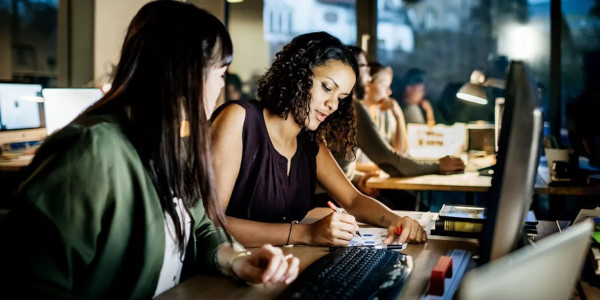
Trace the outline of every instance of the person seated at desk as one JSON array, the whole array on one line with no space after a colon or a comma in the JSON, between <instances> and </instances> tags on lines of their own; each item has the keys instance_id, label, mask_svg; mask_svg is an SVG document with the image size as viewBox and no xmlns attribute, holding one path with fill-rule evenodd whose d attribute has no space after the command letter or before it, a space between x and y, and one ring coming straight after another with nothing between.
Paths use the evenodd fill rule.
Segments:
<instances>
[{"instance_id":1,"label":"person seated at desk","mask_svg":"<svg viewBox=\"0 0 600 300\"><path fill-rule=\"evenodd\" d=\"M367 110L371 119L378 129L378 133L398 154L404 154L408 149L408 139L405 120L403 112L396 100L390 97L392 92L390 87L392 82L393 74L391 67L383 65L377 62L369 62L371 80L368 84L367 92L362 104Z\"/></svg>"},{"instance_id":2,"label":"person seated at desk","mask_svg":"<svg viewBox=\"0 0 600 300\"><path fill-rule=\"evenodd\" d=\"M411 68L406 73L402 81L404 87L400 90L399 103L402 108L407 123L427 124L432 126L436 124L434 110L429 100L425 99L425 94L424 71L417 68Z\"/></svg>"},{"instance_id":3,"label":"person seated at desk","mask_svg":"<svg viewBox=\"0 0 600 300\"><path fill-rule=\"evenodd\" d=\"M27 178L19 188L16 206L9 216L8 227L9 243L1 246L3 264L1 285L8 284L1 291L24 299L51 298L116 298L139 299L150 298L176 285L182 278L199 272L212 273L218 272L255 283L292 282L298 274L298 258L282 256L282 250L266 245L249 254L224 233L225 219L214 190L208 117L224 84L223 76L232 55L232 42L223 24L215 17L192 5L174 1L155 1L142 7L129 26L112 87L106 95L69 125L48 138L34 159Z\"/></svg>"},{"instance_id":4,"label":"person seated at desk","mask_svg":"<svg viewBox=\"0 0 600 300\"><path fill-rule=\"evenodd\" d=\"M224 104L213 115L212 134L215 150L216 186L221 205L226 210L228 229L236 239L247 247L267 243L282 245L299 244L324 245L348 245L357 228L355 217L360 221L388 228L389 236L385 242L422 242L427 238L423 228L413 219L400 217L383 205L355 189L341 171L332 156L329 149L342 150L351 155L354 144L354 117L351 94L358 75L357 62L349 50L336 38L324 32L317 32L297 36L277 54L274 63L259 82L258 101L235 101ZM313 224L296 224L310 210L317 180L349 214L332 213ZM398 238L394 232L396 227L402 227L402 233Z\"/></svg>"},{"instance_id":5,"label":"person seated at desk","mask_svg":"<svg viewBox=\"0 0 600 300\"><path fill-rule=\"evenodd\" d=\"M373 121L366 106L361 98L355 98L352 102L357 121L356 130L356 156L365 155L371 159L378 167L393 177L407 177L438 173L445 173L464 169L464 163L458 158L445 157L436 162L421 162L402 155L395 151L390 142L379 134L381 129ZM380 191L366 187L366 182L369 178L377 175L373 173L364 173L357 171L356 161L346 161L344 153L334 151L333 153L337 162L347 176L361 192L373 196L379 196ZM370 68L359 68L359 79L355 86L355 90L364 90L370 93L372 88L377 89L381 88L376 84L367 84L371 81ZM366 64L366 55L361 48L354 46L349 46L350 51L359 63ZM316 202L320 204L324 199L329 198L324 189L318 187ZM389 86L382 85L380 94L388 95ZM401 195L394 194L389 197L399 198ZM393 202L378 198L391 205ZM411 196L406 194L402 196Z\"/></svg>"}]
</instances>

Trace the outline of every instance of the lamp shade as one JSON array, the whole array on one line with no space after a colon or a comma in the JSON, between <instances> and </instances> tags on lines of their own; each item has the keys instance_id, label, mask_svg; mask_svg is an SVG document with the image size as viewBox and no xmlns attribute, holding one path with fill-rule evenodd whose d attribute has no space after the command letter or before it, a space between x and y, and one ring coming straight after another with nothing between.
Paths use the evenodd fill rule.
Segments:
<instances>
[{"instance_id":1,"label":"lamp shade","mask_svg":"<svg viewBox=\"0 0 600 300\"><path fill-rule=\"evenodd\" d=\"M488 102L486 94L482 86L477 84L475 84L468 82L463 85L459 90L456 95L459 99L471 102L482 105L486 105Z\"/></svg>"}]
</instances>

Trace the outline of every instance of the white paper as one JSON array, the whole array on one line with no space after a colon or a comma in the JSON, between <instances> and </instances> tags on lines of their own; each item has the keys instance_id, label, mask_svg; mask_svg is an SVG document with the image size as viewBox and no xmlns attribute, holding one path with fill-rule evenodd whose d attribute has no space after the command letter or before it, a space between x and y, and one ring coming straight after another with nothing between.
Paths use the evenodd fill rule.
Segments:
<instances>
[{"instance_id":1,"label":"white paper","mask_svg":"<svg viewBox=\"0 0 600 300\"><path fill-rule=\"evenodd\" d=\"M574 224L580 223L581 222L590 218L595 218L600 217L600 209L596 208L598 209L581 209L573 223Z\"/></svg>"},{"instance_id":2,"label":"white paper","mask_svg":"<svg viewBox=\"0 0 600 300\"><path fill-rule=\"evenodd\" d=\"M387 238L388 233L386 228L360 228L359 231L361 233L362 237L355 235L353 239L350 241L349 246L370 246L381 245L383 241Z\"/></svg>"}]
</instances>

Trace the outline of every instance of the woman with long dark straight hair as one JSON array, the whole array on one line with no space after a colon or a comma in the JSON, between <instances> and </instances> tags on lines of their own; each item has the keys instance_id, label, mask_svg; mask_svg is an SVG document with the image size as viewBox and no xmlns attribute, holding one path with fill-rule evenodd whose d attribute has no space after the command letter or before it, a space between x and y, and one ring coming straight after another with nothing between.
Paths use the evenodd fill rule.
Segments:
<instances>
[{"instance_id":1,"label":"woman with long dark straight hair","mask_svg":"<svg viewBox=\"0 0 600 300\"><path fill-rule=\"evenodd\" d=\"M17 192L19 200L8 219L14 252L9 256L13 262L12 288L21 296L88 298L150 298L177 284L181 278L199 272L219 271L224 274L257 283L292 282L298 274L298 258L283 256L281 250L266 245L249 254L223 231L224 216L215 194L208 117L223 86L223 75L232 58L232 42L223 24L210 14L189 4L172 1L155 1L142 7L130 24L124 43L111 90L99 101L66 127L48 138L35 157L28 176Z\"/></svg>"}]
</instances>

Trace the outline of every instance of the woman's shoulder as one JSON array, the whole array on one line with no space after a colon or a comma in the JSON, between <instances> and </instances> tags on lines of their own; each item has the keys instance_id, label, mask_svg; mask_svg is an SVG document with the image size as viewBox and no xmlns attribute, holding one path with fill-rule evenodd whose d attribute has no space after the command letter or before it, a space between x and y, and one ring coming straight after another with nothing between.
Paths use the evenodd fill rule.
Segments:
<instances>
[{"instance_id":1,"label":"woman's shoulder","mask_svg":"<svg viewBox=\"0 0 600 300\"><path fill-rule=\"evenodd\" d=\"M259 102L255 100L248 101L240 100L232 100L226 102L217 108L216 108L211 117L211 121L214 122L220 115L224 115L236 117L245 117L246 115L251 116L257 116L259 111L262 111L261 107Z\"/></svg>"},{"instance_id":2,"label":"woman's shoulder","mask_svg":"<svg viewBox=\"0 0 600 300\"><path fill-rule=\"evenodd\" d=\"M71 123L53 134L46 139L38 151L34 159L33 164L44 161L50 157L68 157L70 161L78 161L81 163L102 161L102 158L108 158L103 161L114 161L116 158L121 157L126 153L134 153L135 149L123 131L116 117L109 115L103 115L99 116L88 116L82 117ZM86 159L87 156L94 159Z\"/></svg>"},{"instance_id":3,"label":"woman's shoulder","mask_svg":"<svg viewBox=\"0 0 600 300\"><path fill-rule=\"evenodd\" d=\"M85 148L99 152L109 153L117 151L124 147L133 147L125 133L117 117L113 115L93 115L82 117L71 123L50 138L50 142L59 143L65 143Z\"/></svg>"},{"instance_id":4,"label":"woman's shoulder","mask_svg":"<svg viewBox=\"0 0 600 300\"><path fill-rule=\"evenodd\" d=\"M46 192L62 199L66 203L78 197L91 196L95 199L104 199L114 182L124 183L124 180L116 180L117 177L126 180L130 179L130 173L133 169L142 174L143 166L135 149L121 129L121 125L113 117L93 116L85 116L78 119L52 135L45 141L36 154L31 164L27 167L26 178L19 189L21 195L34 201L44 201ZM106 202L98 200L98 208Z\"/></svg>"},{"instance_id":5,"label":"woman's shoulder","mask_svg":"<svg viewBox=\"0 0 600 300\"><path fill-rule=\"evenodd\" d=\"M243 131L245 135L260 135L264 126L263 107L257 100L247 101L235 100L233 101L228 101L215 110L211 118L212 126L212 130L219 132L226 131L229 133L235 133L239 131Z\"/></svg>"}]
</instances>

